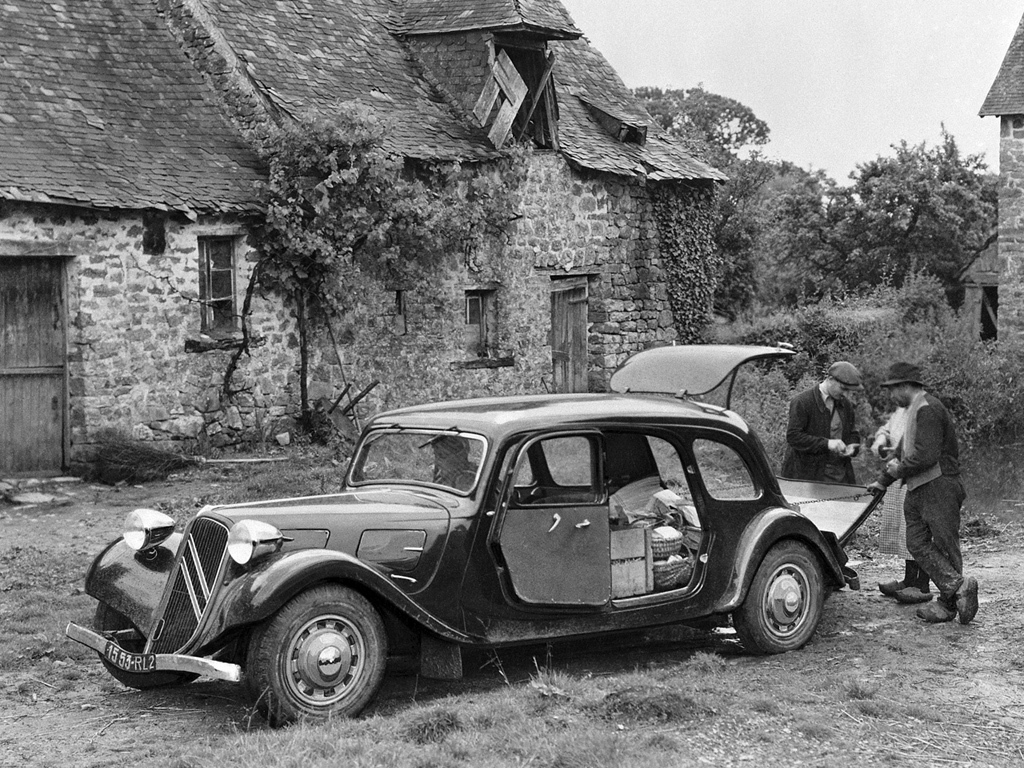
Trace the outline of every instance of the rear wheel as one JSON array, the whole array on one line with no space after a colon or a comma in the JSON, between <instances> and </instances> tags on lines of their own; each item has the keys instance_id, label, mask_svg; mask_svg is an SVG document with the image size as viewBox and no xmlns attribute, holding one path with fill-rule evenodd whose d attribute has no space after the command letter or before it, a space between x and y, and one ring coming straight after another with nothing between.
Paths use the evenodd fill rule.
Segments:
<instances>
[{"instance_id":1,"label":"rear wheel","mask_svg":"<svg viewBox=\"0 0 1024 768\"><path fill-rule=\"evenodd\" d=\"M379 688L383 678L387 654L387 636L381 617L368 600L350 588L326 585L311 589L295 597L267 622L254 632L249 645L246 668L246 681L260 711L272 725L279 726L303 718L323 719L355 715L367 705Z\"/></svg>"},{"instance_id":2,"label":"rear wheel","mask_svg":"<svg viewBox=\"0 0 1024 768\"><path fill-rule=\"evenodd\" d=\"M116 667L100 654L100 659L106 669L113 677L126 686L141 690L188 683L196 679L198 675L191 673L161 671L149 673L135 673L122 670ZM100 602L97 607L94 619L94 628L101 633L115 632L125 630L137 630L128 618L105 603ZM140 632L136 639L128 639L118 638L118 643L123 650L135 653L144 652L145 641Z\"/></svg>"},{"instance_id":3,"label":"rear wheel","mask_svg":"<svg viewBox=\"0 0 1024 768\"><path fill-rule=\"evenodd\" d=\"M764 654L780 653L800 648L811 638L820 620L824 600L823 577L819 561L805 545L795 541L786 541L775 545L768 552L755 574L744 602L733 615L733 624L746 649L751 653Z\"/></svg>"}]
</instances>

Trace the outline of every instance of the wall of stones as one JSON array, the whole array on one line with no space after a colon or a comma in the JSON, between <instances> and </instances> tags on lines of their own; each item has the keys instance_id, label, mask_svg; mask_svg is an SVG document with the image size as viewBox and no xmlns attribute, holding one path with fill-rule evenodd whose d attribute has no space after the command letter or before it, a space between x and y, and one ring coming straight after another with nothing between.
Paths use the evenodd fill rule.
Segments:
<instances>
[{"instance_id":1,"label":"wall of stones","mask_svg":"<svg viewBox=\"0 0 1024 768\"><path fill-rule=\"evenodd\" d=\"M253 321L267 342L243 359L235 381L248 391L227 403L221 395L229 351L186 353L186 342L200 340L198 241L199 236L237 236L241 253L238 292L243 291L253 257L241 220L167 218L164 225L165 246L161 253L147 254L143 245L144 226L141 213L104 213L54 206L6 204L0 220L0 240L64 259L67 266L67 324L69 415L73 460L87 458L101 430L114 429L147 440L194 440L214 446L235 444L281 422L287 423L296 406L293 353L295 334L291 315L271 302L256 299Z\"/></svg>"},{"instance_id":2,"label":"wall of stones","mask_svg":"<svg viewBox=\"0 0 1024 768\"><path fill-rule=\"evenodd\" d=\"M423 65L422 74L454 104L458 104L466 116L472 114L485 83L490 79L493 35L489 33L472 31L458 34L442 34L409 36L405 41Z\"/></svg>"},{"instance_id":3,"label":"wall of stones","mask_svg":"<svg viewBox=\"0 0 1024 768\"><path fill-rule=\"evenodd\" d=\"M999 256L1004 260L1005 268L999 288L999 333L1001 338L1007 338L1006 334L1018 335L1024 332L1024 115L1001 116L1000 157L1000 176L998 224L999 229L998 244Z\"/></svg>"},{"instance_id":4,"label":"wall of stones","mask_svg":"<svg viewBox=\"0 0 1024 768\"><path fill-rule=\"evenodd\" d=\"M447 262L409 273L398 281L362 288L345 320L313 335L309 399L333 401L347 385L353 394L379 381L357 410L359 416L415 403L468 396L539 393L551 390L550 293L552 280L585 276L589 286L589 389L604 390L609 375L631 352L676 339L648 191L641 181L582 174L555 152L533 152L518 201L519 216L506 233L477 252L451 254ZM275 297L255 296L249 328L262 341L241 358L231 382L235 395L227 398L223 391L230 350L185 351L200 342L198 237L228 235L238 237L240 265L236 288L239 306L256 256L244 220L167 216L164 225L165 246L160 253L146 253L142 212L101 213L61 206L7 205L0 216L0 241L20 241L66 257L68 280L68 352L71 441L75 460L87 458L101 430L111 427L145 440L195 440L203 448L223 448L272 440L277 433L291 430L299 413L298 340L293 314ZM496 344L485 359L464 350L465 292L493 289L497 304ZM405 302L405 317L395 315L398 290Z\"/></svg>"}]
</instances>

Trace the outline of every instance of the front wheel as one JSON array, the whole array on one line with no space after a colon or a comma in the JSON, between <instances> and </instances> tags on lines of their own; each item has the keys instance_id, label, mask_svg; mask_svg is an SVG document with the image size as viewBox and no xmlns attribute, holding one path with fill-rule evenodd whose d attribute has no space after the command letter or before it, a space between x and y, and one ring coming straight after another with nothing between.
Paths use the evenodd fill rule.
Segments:
<instances>
[{"instance_id":1,"label":"front wheel","mask_svg":"<svg viewBox=\"0 0 1024 768\"><path fill-rule=\"evenodd\" d=\"M749 652L759 654L775 654L797 649L803 646L813 634L820 620L824 600L823 577L819 561L805 545L795 541L786 541L775 545L768 552L755 574L744 602L733 615L733 624L744 646Z\"/></svg>"},{"instance_id":2,"label":"front wheel","mask_svg":"<svg viewBox=\"0 0 1024 768\"><path fill-rule=\"evenodd\" d=\"M274 727L304 718L323 719L355 715L367 705L379 688L384 674L387 652L387 637L382 619L369 601L350 588L324 584L299 594L252 635L247 656L246 679L258 709Z\"/></svg>"},{"instance_id":3,"label":"front wheel","mask_svg":"<svg viewBox=\"0 0 1024 768\"><path fill-rule=\"evenodd\" d=\"M112 664L100 653L100 658L107 671L116 679L124 685L135 689L142 690L188 683L197 679L198 675L191 673L163 671L147 673L139 673L122 670ZM97 607L94 619L94 628L101 633L115 632L135 629L129 619L105 603L100 602ZM119 644L125 651L140 653L144 651L145 641L140 634L137 640L119 640Z\"/></svg>"}]
</instances>

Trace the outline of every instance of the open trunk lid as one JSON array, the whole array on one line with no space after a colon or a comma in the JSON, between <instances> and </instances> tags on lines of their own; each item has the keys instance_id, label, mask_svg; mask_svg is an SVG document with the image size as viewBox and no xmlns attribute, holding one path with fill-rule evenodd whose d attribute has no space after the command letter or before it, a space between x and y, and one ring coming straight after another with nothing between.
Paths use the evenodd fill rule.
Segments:
<instances>
[{"instance_id":1,"label":"open trunk lid","mask_svg":"<svg viewBox=\"0 0 1024 768\"><path fill-rule=\"evenodd\" d=\"M731 393L738 369L746 362L791 356L796 353L790 348L746 345L677 345L647 349L628 358L611 376L610 385L613 391L623 393L665 394L680 397L695 398L713 391L729 379L728 393L725 399L725 407L730 408Z\"/></svg>"},{"instance_id":2,"label":"open trunk lid","mask_svg":"<svg viewBox=\"0 0 1024 768\"><path fill-rule=\"evenodd\" d=\"M844 545L880 503L883 496L872 496L861 486L801 481L777 478L784 497L814 523L819 530L834 534L840 545Z\"/></svg>"}]
</instances>

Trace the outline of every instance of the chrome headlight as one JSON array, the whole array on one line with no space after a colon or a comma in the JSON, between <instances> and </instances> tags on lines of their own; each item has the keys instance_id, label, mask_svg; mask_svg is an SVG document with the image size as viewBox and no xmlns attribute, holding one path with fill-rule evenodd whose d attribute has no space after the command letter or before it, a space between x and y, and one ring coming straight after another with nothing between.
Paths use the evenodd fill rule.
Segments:
<instances>
[{"instance_id":1,"label":"chrome headlight","mask_svg":"<svg viewBox=\"0 0 1024 768\"><path fill-rule=\"evenodd\" d=\"M126 517L122 537L127 546L136 551L145 551L158 545L168 538L174 531L175 525L174 520L169 516L157 510L142 508L130 512Z\"/></svg>"},{"instance_id":2,"label":"chrome headlight","mask_svg":"<svg viewBox=\"0 0 1024 768\"><path fill-rule=\"evenodd\" d=\"M255 520L243 520L234 524L229 532L227 546L230 557L238 564L245 564L255 559L278 551L286 537L274 526L264 522Z\"/></svg>"}]
</instances>

